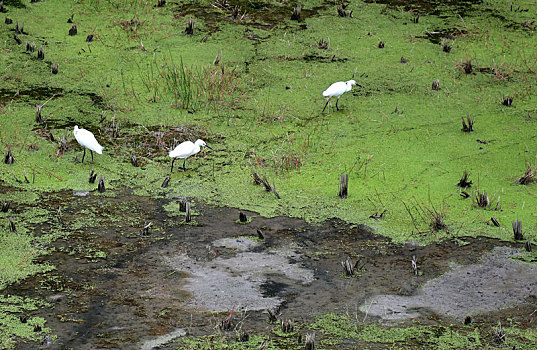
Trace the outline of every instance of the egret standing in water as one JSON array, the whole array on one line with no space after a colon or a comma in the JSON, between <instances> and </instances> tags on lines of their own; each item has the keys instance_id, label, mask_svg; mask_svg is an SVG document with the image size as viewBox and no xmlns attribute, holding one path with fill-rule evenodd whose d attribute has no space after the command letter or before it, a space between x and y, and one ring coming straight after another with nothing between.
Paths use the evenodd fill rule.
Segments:
<instances>
[{"instance_id":1,"label":"egret standing in water","mask_svg":"<svg viewBox=\"0 0 537 350\"><path fill-rule=\"evenodd\" d=\"M183 166L183 170L186 170L185 164L186 160L189 156L197 154L203 146L210 148L212 151L212 148L207 145L203 140L199 139L194 142L188 141L183 142L173 149L173 150L169 152L169 157L173 158L171 168L171 172L173 172L173 167L175 159L180 158L184 159Z\"/></svg>"},{"instance_id":2,"label":"egret standing in water","mask_svg":"<svg viewBox=\"0 0 537 350\"><path fill-rule=\"evenodd\" d=\"M78 143L84 148L84 152L82 162L83 163L85 155L85 150L87 147L90 151L92 158L93 163L93 151L98 152L96 153L101 154L104 147L99 144L92 133L86 129L80 128L76 125L75 125L73 133Z\"/></svg>"},{"instance_id":3,"label":"egret standing in water","mask_svg":"<svg viewBox=\"0 0 537 350\"><path fill-rule=\"evenodd\" d=\"M337 82L332 84L323 92L323 96L328 97L328 99L321 113L325 113L324 112L329 102L332 97L337 97L336 109L339 110L338 106L339 98L346 92L350 91L353 85L358 85L355 80L351 80L344 82Z\"/></svg>"}]
</instances>

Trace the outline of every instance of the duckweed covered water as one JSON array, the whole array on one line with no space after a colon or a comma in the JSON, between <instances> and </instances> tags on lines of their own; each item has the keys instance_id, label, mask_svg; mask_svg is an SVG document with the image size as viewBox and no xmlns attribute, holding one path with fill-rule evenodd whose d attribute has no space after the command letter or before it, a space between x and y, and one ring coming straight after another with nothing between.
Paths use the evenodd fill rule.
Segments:
<instances>
[{"instance_id":1,"label":"duckweed covered water","mask_svg":"<svg viewBox=\"0 0 537 350\"><path fill-rule=\"evenodd\" d=\"M11 210L1 214L0 287L54 267L36 260L47 252L48 243L71 232L61 228L61 202L43 202L44 194L62 191L91 191L105 202L121 191L158 198L188 197L212 204L238 207L269 216L288 215L316 223L334 217L352 224L366 224L396 242L413 241L427 243L452 237L487 236L512 241L511 221L522 220L524 237L534 241L536 224L534 184L518 185L517 181L529 167L535 168L536 69L535 4L527 1L388 1L347 3L347 17L339 17L336 4L319 0L302 2L302 21L289 20L295 3L223 1L179 2L156 8L154 1L64 1L33 2L5 1L6 14L14 23L0 25L1 46L0 63L0 150L2 157L12 150L14 164L0 163L0 204L11 201ZM175 171L167 188L160 187L169 170L167 151L181 141L202 138L214 148L189 159L187 172ZM81 164L82 151L71 134L74 124L90 129L105 148L103 155ZM341 97L339 112L332 106L324 115L322 93L332 82L354 78L362 85ZM75 230L98 226L103 214L84 207ZM99 195L87 180L92 169L105 178L107 191ZM349 196L344 200L337 198L339 175L346 173L350 177ZM282 199L253 182L252 171L267 177ZM469 172L473 187L464 190L456 186L464 170ZM468 116L475 121L473 133L462 132L461 118ZM478 207L477 194L487 192L491 204L485 208ZM193 18L194 35L185 35L185 25ZM42 105L42 121L36 122L36 105ZM26 41L35 44L36 51L26 51ZM67 34L74 23L78 26L76 36ZM38 60L36 50L42 46L45 58ZM439 78L439 90L431 90L431 84ZM58 74L51 74L52 64L59 64ZM24 23L24 30L17 34L14 26ZM386 210L381 220L369 218ZM497 219L501 227L491 225L491 216Z\"/></svg>"}]
</instances>

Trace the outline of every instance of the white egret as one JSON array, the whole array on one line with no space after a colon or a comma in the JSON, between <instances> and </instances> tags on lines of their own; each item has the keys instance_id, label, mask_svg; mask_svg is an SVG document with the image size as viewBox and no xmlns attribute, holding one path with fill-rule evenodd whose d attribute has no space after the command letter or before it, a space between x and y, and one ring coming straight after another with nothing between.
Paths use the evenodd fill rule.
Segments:
<instances>
[{"instance_id":1,"label":"white egret","mask_svg":"<svg viewBox=\"0 0 537 350\"><path fill-rule=\"evenodd\" d=\"M353 85L358 85L355 80L350 80L345 82L342 81L331 84L324 92L323 90L323 96L328 97L328 99L321 113L325 113L324 112L329 102L332 97L337 97L336 109L339 110L338 106L339 98L346 92L350 91Z\"/></svg>"},{"instance_id":2,"label":"white egret","mask_svg":"<svg viewBox=\"0 0 537 350\"><path fill-rule=\"evenodd\" d=\"M90 151L92 158L93 163L93 151L98 152L96 153L101 154L104 147L100 145L93 134L89 131L83 128L79 128L75 125L73 133L78 143L83 146L84 152L82 162L83 163L85 155L85 150L87 147Z\"/></svg>"},{"instance_id":3,"label":"white egret","mask_svg":"<svg viewBox=\"0 0 537 350\"><path fill-rule=\"evenodd\" d=\"M173 150L169 152L169 157L173 158L171 168L171 172L173 172L173 167L175 159L179 158L184 159L183 166L183 170L186 170L185 164L188 157L192 155L197 154L203 146L207 147L211 149L203 140L199 139L194 142L188 141L183 142L173 149Z\"/></svg>"}]
</instances>

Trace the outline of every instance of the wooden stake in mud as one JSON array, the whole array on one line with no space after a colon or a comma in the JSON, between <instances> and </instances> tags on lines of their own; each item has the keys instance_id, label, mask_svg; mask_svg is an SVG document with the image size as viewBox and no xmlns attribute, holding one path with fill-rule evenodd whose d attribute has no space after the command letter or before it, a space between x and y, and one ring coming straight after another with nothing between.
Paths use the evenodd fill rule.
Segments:
<instances>
[{"instance_id":1,"label":"wooden stake in mud","mask_svg":"<svg viewBox=\"0 0 537 350\"><path fill-rule=\"evenodd\" d=\"M417 259L415 255L413 255L411 263L412 267L413 270L415 275L417 276L418 274Z\"/></svg>"},{"instance_id":2,"label":"wooden stake in mud","mask_svg":"<svg viewBox=\"0 0 537 350\"><path fill-rule=\"evenodd\" d=\"M186 211L185 220L187 222L191 222L191 206L190 202L187 201L185 204L185 213Z\"/></svg>"},{"instance_id":3,"label":"wooden stake in mud","mask_svg":"<svg viewBox=\"0 0 537 350\"><path fill-rule=\"evenodd\" d=\"M35 50L35 45L34 43L30 43L29 41L24 42L26 43L26 51L29 52L34 52Z\"/></svg>"},{"instance_id":4,"label":"wooden stake in mud","mask_svg":"<svg viewBox=\"0 0 537 350\"><path fill-rule=\"evenodd\" d=\"M58 63L53 63L52 66L51 70L52 74L57 74L58 72Z\"/></svg>"},{"instance_id":5,"label":"wooden stake in mud","mask_svg":"<svg viewBox=\"0 0 537 350\"><path fill-rule=\"evenodd\" d=\"M469 315L465 317L464 322L465 325L469 325L473 322L472 321L471 315L470 317Z\"/></svg>"},{"instance_id":6,"label":"wooden stake in mud","mask_svg":"<svg viewBox=\"0 0 537 350\"><path fill-rule=\"evenodd\" d=\"M24 32L24 23L21 24L19 28L19 25L17 21L16 23L15 30L15 34L28 34Z\"/></svg>"},{"instance_id":7,"label":"wooden stake in mud","mask_svg":"<svg viewBox=\"0 0 537 350\"><path fill-rule=\"evenodd\" d=\"M315 348L315 333L307 333L305 337L305 345L304 349L307 350L314 350Z\"/></svg>"},{"instance_id":8,"label":"wooden stake in mud","mask_svg":"<svg viewBox=\"0 0 537 350\"><path fill-rule=\"evenodd\" d=\"M194 23L193 19L190 19L185 29L184 33L187 35L193 35L194 31Z\"/></svg>"},{"instance_id":9,"label":"wooden stake in mud","mask_svg":"<svg viewBox=\"0 0 537 350\"><path fill-rule=\"evenodd\" d=\"M93 34L89 34L86 38L86 43L91 43L93 40L94 36Z\"/></svg>"},{"instance_id":10,"label":"wooden stake in mud","mask_svg":"<svg viewBox=\"0 0 537 350\"><path fill-rule=\"evenodd\" d=\"M27 177L26 171L25 170L21 171L23 172L23 175L25 179L25 182L29 184L30 182Z\"/></svg>"},{"instance_id":11,"label":"wooden stake in mud","mask_svg":"<svg viewBox=\"0 0 537 350\"><path fill-rule=\"evenodd\" d=\"M444 40L443 43L443 51L447 53L449 53L450 52L452 48L450 44L449 44L447 40Z\"/></svg>"},{"instance_id":12,"label":"wooden stake in mud","mask_svg":"<svg viewBox=\"0 0 537 350\"><path fill-rule=\"evenodd\" d=\"M498 326L495 330L494 328L494 341L498 344L500 344L505 343L506 339L506 335L502 328L501 323L502 322L498 322Z\"/></svg>"},{"instance_id":13,"label":"wooden stake in mud","mask_svg":"<svg viewBox=\"0 0 537 350\"><path fill-rule=\"evenodd\" d=\"M22 40L16 35L18 34L14 34L14 39L19 45L22 44Z\"/></svg>"},{"instance_id":14,"label":"wooden stake in mud","mask_svg":"<svg viewBox=\"0 0 537 350\"><path fill-rule=\"evenodd\" d=\"M329 46L328 42L321 38L318 43L318 48L323 50L327 50L329 47Z\"/></svg>"},{"instance_id":15,"label":"wooden stake in mud","mask_svg":"<svg viewBox=\"0 0 537 350\"><path fill-rule=\"evenodd\" d=\"M298 6L294 8L293 13L291 16L291 20L300 21L301 21L301 6Z\"/></svg>"},{"instance_id":16,"label":"wooden stake in mud","mask_svg":"<svg viewBox=\"0 0 537 350\"><path fill-rule=\"evenodd\" d=\"M9 24L8 25L13 23L12 19L7 17L5 19L5 24Z\"/></svg>"},{"instance_id":17,"label":"wooden stake in mud","mask_svg":"<svg viewBox=\"0 0 537 350\"><path fill-rule=\"evenodd\" d=\"M473 181L469 180L469 175L468 171L465 170L462 175L461 178L457 184L457 187L466 188L468 188L472 186L472 182Z\"/></svg>"},{"instance_id":18,"label":"wooden stake in mud","mask_svg":"<svg viewBox=\"0 0 537 350\"><path fill-rule=\"evenodd\" d=\"M223 331L231 330L232 328L232 318L234 310L234 307L233 307L229 314L227 318L221 321L219 325L220 330Z\"/></svg>"},{"instance_id":19,"label":"wooden stake in mud","mask_svg":"<svg viewBox=\"0 0 537 350\"><path fill-rule=\"evenodd\" d=\"M14 159L11 148L9 148L7 154L6 154L4 159L4 163L10 165L14 163Z\"/></svg>"},{"instance_id":20,"label":"wooden stake in mud","mask_svg":"<svg viewBox=\"0 0 537 350\"><path fill-rule=\"evenodd\" d=\"M166 1L167 0L158 0L157 3L157 7L165 7Z\"/></svg>"},{"instance_id":21,"label":"wooden stake in mud","mask_svg":"<svg viewBox=\"0 0 537 350\"><path fill-rule=\"evenodd\" d=\"M95 173L93 169L90 172L89 179L89 183L95 183L96 177L97 177L97 173Z\"/></svg>"},{"instance_id":22,"label":"wooden stake in mud","mask_svg":"<svg viewBox=\"0 0 537 350\"><path fill-rule=\"evenodd\" d=\"M4 202L2 206L1 211L5 213L6 212L9 210L10 206L10 202Z\"/></svg>"},{"instance_id":23,"label":"wooden stake in mud","mask_svg":"<svg viewBox=\"0 0 537 350\"><path fill-rule=\"evenodd\" d=\"M516 222L512 222L512 224L514 235L514 239L517 240L523 240L522 226L522 222L518 220L518 214Z\"/></svg>"},{"instance_id":24,"label":"wooden stake in mud","mask_svg":"<svg viewBox=\"0 0 537 350\"><path fill-rule=\"evenodd\" d=\"M167 187L170 180L170 178L168 175L164 180L161 186L161 188L163 188Z\"/></svg>"},{"instance_id":25,"label":"wooden stake in mud","mask_svg":"<svg viewBox=\"0 0 537 350\"><path fill-rule=\"evenodd\" d=\"M530 240L528 240L530 239L526 240L525 244L525 248L527 252L531 252L532 250L532 244Z\"/></svg>"},{"instance_id":26,"label":"wooden stake in mud","mask_svg":"<svg viewBox=\"0 0 537 350\"><path fill-rule=\"evenodd\" d=\"M17 233L17 231L14 221L13 223L11 216L9 219L10 227L11 231L15 233Z\"/></svg>"},{"instance_id":27,"label":"wooden stake in mud","mask_svg":"<svg viewBox=\"0 0 537 350\"><path fill-rule=\"evenodd\" d=\"M218 65L221 59L221 52L222 51L218 50L217 55L213 63L216 67Z\"/></svg>"},{"instance_id":28,"label":"wooden stake in mud","mask_svg":"<svg viewBox=\"0 0 537 350\"><path fill-rule=\"evenodd\" d=\"M346 276L354 276L355 270L355 268L358 263L353 264L350 258L348 256L344 262L341 262L341 264L345 270Z\"/></svg>"},{"instance_id":29,"label":"wooden stake in mud","mask_svg":"<svg viewBox=\"0 0 537 350\"><path fill-rule=\"evenodd\" d=\"M186 212L186 205L187 201L188 200L184 199L179 202L179 211L182 212Z\"/></svg>"},{"instance_id":30,"label":"wooden stake in mud","mask_svg":"<svg viewBox=\"0 0 537 350\"><path fill-rule=\"evenodd\" d=\"M77 35L77 25L75 22L69 30L69 35L72 36L73 36Z\"/></svg>"},{"instance_id":31,"label":"wooden stake in mud","mask_svg":"<svg viewBox=\"0 0 537 350\"><path fill-rule=\"evenodd\" d=\"M239 220L241 223L245 223L247 222L247 218L246 214L242 213L244 212L239 212Z\"/></svg>"},{"instance_id":32,"label":"wooden stake in mud","mask_svg":"<svg viewBox=\"0 0 537 350\"><path fill-rule=\"evenodd\" d=\"M286 320L281 320L281 329L283 333L290 333L294 331L294 321L288 319Z\"/></svg>"},{"instance_id":33,"label":"wooden stake in mud","mask_svg":"<svg viewBox=\"0 0 537 350\"><path fill-rule=\"evenodd\" d=\"M144 225L143 229L141 233L142 236L146 236L150 234L149 230L152 225L152 222L147 223L149 224Z\"/></svg>"},{"instance_id":34,"label":"wooden stake in mud","mask_svg":"<svg viewBox=\"0 0 537 350\"><path fill-rule=\"evenodd\" d=\"M513 98L511 97L505 97L502 103L505 106L509 107L511 106L513 102Z\"/></svg>"},{"instance_id":35,"label":"wooden stake in mud","mask_svg":"<svg viewBox=\"0 0 537 350\"><path fill-rule=\"evenodd\" d=\"M431 88L433 90L440 90L440 79L436 79L438 80L433 81Z\"/></svg>"},{"instance_id":36,"label":"wooden stake in mud","mask_svg":"<svg viewBox=\"0 0 537 350\"><path fill-rule=\"evenodd\" d=\"M339 194L338 192L339 197L344 199L347 198L348 194L348 189L349 175L347 174L341 174L340 177L340 183Z\"/></svg>"},{"instance_id":37,"label":"wooden stake in mud","mask_svg":"<svg viewBox=\"0 0 537 350\"><path fill-rule=\"evenodd\" d=\"M274 312L269 309L267 309L267 310L269 317L269 323L275 323L277 320L277 311L274 311Z\"/></svg>"},{"instance_id":38,"label":"wooden stake in mud","mask_svg":"<svg viewBox=\"0 0 537 350\"><path fill-rule=\"evenodd\" d=\"M36 123L41 123L43 122L42 113L42 109L47 103L53 99L56 95L55 94L51 96L47 101L40 105L36 105L36 114L35 119ZM53 139L52 141L54 142Z\"/></svg>"},{"instance_id":39,"label":"wooden stake in mud","mask_svg":"<svg viewBox=\"0 0 537 350\"><path fill-rule=\"evenodd\" d=\"M135 167L139 167L139 163L135 154L134 153L131 157L131 164Z\"/></svg>"},{"instance_id":40,"label":"wooden stake in mud","mask_svg":"<svg viewBox=\"0 0 537 350\"><path fill-rule=\"evenodd\" d=\"M104 193L106 190L105 186L105 182L103 176L99 176L98 185L98 190L100 193Z\"/></svg>"},{"instance_id":41,"label":"wooden stake in mud","mask_svg":"<svg viewBox=\"0 0 537 350\"><path fill-rule=\"evenodd\" d=\"M462 121L462 131L465 132L471 132L475 131L473 129L474 120L467 114L466 118L466 122L464 118L465 117L461 117Z\"/></svg>"},{"instance_id":42,"label":"wooden stake in mud","mask_svg":"<svg viewBox=\"0 0 537 350\"><path fill-rule=\"evenodd\" d=\"M41 45L38 50L37 59L42 60L44 60L45 57L44 53L44 49Z\"/></svg>"},{"instance_id":43,"label":"wooden stake in mud","mask_svg":"<svg viewBox=\"0 0 537 350\"><path fill-rule=\"evenodd\" d=\"M347 17L351 18L353 17L352 10L348 13L346 12L346 8L347 6L342 2L340 6L337 8L338 16L343 18Z\"/></svg>"}]
</instances>

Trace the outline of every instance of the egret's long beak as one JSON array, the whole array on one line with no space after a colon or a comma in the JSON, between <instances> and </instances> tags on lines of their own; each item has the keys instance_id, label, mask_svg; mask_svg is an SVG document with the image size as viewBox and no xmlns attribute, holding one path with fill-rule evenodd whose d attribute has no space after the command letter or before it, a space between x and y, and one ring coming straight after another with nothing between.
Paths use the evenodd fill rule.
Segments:
<instances>
[{"instance_id":1,"label":"egret's long beak","mask_svg":"<svg viewBox=\"0 0 537 350\"><path fill-rule=\"evenodd\" d=\"M204 146L214 151L215 150L210 147L211 146L206 145Z\"/></svg>"},{"instance_id":2,"label":"egret's long beak","mask_svg":"<svg viewBox=\"0 0 537 350\"><path fill-rule=\"evenodd\" d=\"M360 84L356 83L356 85L362 88L362 86Z\"/></svg>"}]
</instances>

